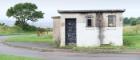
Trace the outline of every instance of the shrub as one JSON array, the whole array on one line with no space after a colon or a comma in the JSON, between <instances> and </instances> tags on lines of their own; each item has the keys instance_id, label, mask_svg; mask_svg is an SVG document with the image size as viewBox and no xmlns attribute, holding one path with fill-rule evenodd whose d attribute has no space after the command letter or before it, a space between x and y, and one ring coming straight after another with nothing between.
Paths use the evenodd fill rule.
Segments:
<instances>
[{"instance_id":1,"label":"shrub","mask_svg":"<svg viewBox=\"0 0 140 60\"><path fill-rule=\"evenodd\" d=\"M25 31L36 31L37 28L35 26L27 25L29 24L25 25L21 28Z\"/></svg>"},{"instance_id":2,"label":"shrub","mask_svg":"<svg viewBox=\"0 0 140 60\"><path fill-rule=\"evenodd\" d=\"M22 23L21 25L20 21L16 21L15 24L17 26L21 28L22 28L23 31L28 31L26 32L31 31L36 31L37 28L34 26L30 25L27 23Z\"/></svg>"},{"instance_id":3,"label":"shrub","mask_svg":"<svg viewBox=\"0 0 140 60\"><path fill-rule=\"evenodd\" d=\"M131 22L132 27L133 26L137 24L137 21L135 20Z\"/></svg>"}]
</instances>

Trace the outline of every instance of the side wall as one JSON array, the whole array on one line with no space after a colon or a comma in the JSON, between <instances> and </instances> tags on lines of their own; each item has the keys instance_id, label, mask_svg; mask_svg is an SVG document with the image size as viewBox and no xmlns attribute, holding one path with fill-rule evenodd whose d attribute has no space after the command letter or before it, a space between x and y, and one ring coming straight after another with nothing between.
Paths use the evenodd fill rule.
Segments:
<instances>
[{"instance_id":1,"label":"side wall","mask_svg":"<svg viewBox=\"0 0 140 60\"><path fill-rule=\"evenodd\" d=\"M59 45L60 41L60 17L52 17L53 19L53 39L54 37L53 41L54 39Z\"/></svg>"}]
</instances>

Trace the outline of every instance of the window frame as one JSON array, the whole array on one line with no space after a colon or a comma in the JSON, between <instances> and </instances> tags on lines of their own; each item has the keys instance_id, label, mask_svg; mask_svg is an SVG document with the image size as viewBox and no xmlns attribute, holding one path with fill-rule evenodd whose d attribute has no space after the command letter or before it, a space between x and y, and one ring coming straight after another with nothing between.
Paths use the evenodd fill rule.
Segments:
<instances>
[{"instance_id":1,"label":"window frame","mask_svg":"<svg viewBox=\"0 0 140 60\"><path fill-rule=\"evenodd\" d=\"M93 27L93 17L91 15L87 15L89 16L86 16L86 27ZM89 22L90 19L90 24Z\"/></svg>"},{"instance_id":2,"label":"window frame","mask_svg":"<svg viewBox=\"0 0 140 60\"><path fill-rule=\"evenodd\" d=\"M108 27L116 27L116 22L117 18L116 20L116 15L108 15ZM112 24L112 26L109 25ZM111 21L111 22L110 23L110 21Z\"/></svg>"}]
</instances>

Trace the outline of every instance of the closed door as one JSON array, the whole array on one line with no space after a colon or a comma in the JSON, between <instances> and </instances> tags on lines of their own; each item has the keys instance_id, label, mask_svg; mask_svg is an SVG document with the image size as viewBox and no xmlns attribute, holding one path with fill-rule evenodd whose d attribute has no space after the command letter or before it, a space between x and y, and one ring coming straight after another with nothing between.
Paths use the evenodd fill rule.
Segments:
<instances>
[{"instance_id":1,"label":"closed door","mask_svg":"<svg viewBox=\"0 0 140 60\"><path fill-rule=\"evenodd\" d=\"M66 42L65 40L66 45L75 44L76 44L76 19L74 18L67 18L65 21L65 36Z\"/></svg>"}]
</instances>

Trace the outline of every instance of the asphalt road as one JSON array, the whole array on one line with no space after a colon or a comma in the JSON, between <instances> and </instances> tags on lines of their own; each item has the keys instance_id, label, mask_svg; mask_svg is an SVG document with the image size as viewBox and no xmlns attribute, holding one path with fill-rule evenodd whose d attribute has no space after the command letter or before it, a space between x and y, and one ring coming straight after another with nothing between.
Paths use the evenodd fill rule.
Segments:
<instances>
[{"instance_id":1,"label":"asphalt road","mask_svg":"<svg viewBox=\"0 0 140 60\"><path fill-rule=\"evenodd\" d=\"M14 55L23 56L34 57L38 57L43 59L44 60L140 60L140 54L93 54L79 53L65 52L57 52L59 51L51 52L43 52L39 51L31 50L20 48L18 48L10 47L1 43L0 44L0 53L3 54L7 54ZM4 40L6 37L7 36L0 36L0 41Z\"/></svg>"}]
</instances>

